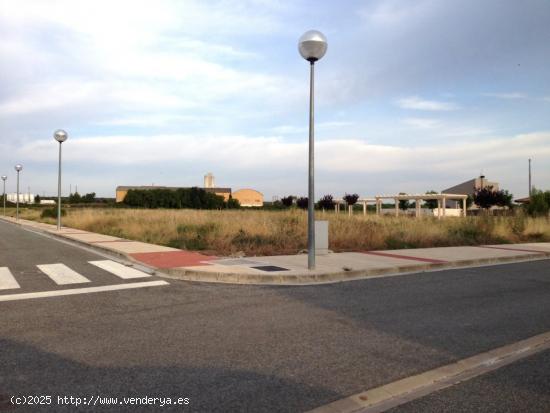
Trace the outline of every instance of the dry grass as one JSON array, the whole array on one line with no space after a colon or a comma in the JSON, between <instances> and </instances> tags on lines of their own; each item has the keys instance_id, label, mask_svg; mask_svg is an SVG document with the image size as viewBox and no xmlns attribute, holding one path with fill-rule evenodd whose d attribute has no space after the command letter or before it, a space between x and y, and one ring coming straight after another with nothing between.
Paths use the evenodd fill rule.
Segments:
<instances>
[{"instance_id":1,"label":"dry grass","mask_svg":"<svg viewBox=\"0 0 550 413\"><path fill-rule=\"evenodd\" d=\"M151 243L192 250L201 250L207 253L227 256L242 252L248 256L259 255L292 254L306 248L306 232L307 218L306 212L298 210L282 211L254 211L250 210L218 211L194 210L138 210L118 209L68 209L68 214L64 219L65 226ZM317 219L329 220L330 248L335 251L346 251L427 247L537 241L550 241L550 220L546 218L529 218L521 215L514 217L486 217L448 218L440 221L434 218L390 217L363 216L359 214L351 216L328 213L317 213ZM40 211L28 209L21 212L21 217L51 223L55 223L55 219L40 219Z\"/></svg>"}]
</instances>

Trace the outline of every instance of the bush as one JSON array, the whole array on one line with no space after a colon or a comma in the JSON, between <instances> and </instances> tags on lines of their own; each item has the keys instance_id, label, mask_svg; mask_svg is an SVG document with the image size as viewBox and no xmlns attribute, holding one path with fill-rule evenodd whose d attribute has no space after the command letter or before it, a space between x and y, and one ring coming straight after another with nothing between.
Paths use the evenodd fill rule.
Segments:
<instances>
[{"instance_id":1,"label":"bush","mask_svg":"<svg viewBox=\"0 0 550 413\"><path fill-rule=\"evenodd\" d=\"M290 195L289 196L281 198L281 203L286 207L291 207L293 203L294 199L294 197Z\"/></svg>"},{"instance_id":2,"label":"bush","mask_svg":"<svg viewBox=\"0 0 550 413\"><path fill-rule=\"evenodd\" d=\"M550 191L543 191L533 188L529 203L524 206L527 213L531 216L547 216L550 210Z\"/></svg>"},{"instance_id":3,"label":"bush","mask_svg":"<svg viewBox=\"0 0 550 413\"><path fill-rule=\"evenodd\" d=\"M41 213L41 218L57 218L58 214L58 212L57 208L47 208L49 209L44 209ZM65 209L61 209L61 217L66 216L66 211Z\"/></svg>"},{"instance_id":4,"label":"bush","mask_svg":"<svg viewBox=\"0 0 550 413\"><path fill-rule=\"evenodd\" d=\"M324 210L327 209L331 210L330 209L334 208L335 203L332 195L327 194L322 197L318 202L318 207Z\"/></svg>"},{"instance_id":5,"label":"bush","mask_svg":"<svg viewBox=\"0 0 550 413\"><path fill-rule=\"evenodd\" d=\"M348 206L352 206L358 201L359 197L359 195L357 194L348 194L346 193L343 198L345 202L346 202Z\"/></svg>"},{"instance_id":6,"label":"bush","mask_svg":"<svg viewBox=\"0 0 550 413\"><path fill-rule=\"evenodd\" d=\"M130 189L124 199L123 203L128 206L150 208L150 209L163 208L182 209L180 208L201 209L222 209L226 204L223 197L196 187L190 188L182 188L174 190L168 189L154 189L148 190ZM234 200L230 203L234 207L238 201Z\"/></svg>"},{"instance_id":7,"label":"bush","mask_svg":"<svg viewBox=\"0 0 550 413\"><path fill-rule=\"evenodd\" d=\"M296 201L297 206L302 209L307 209L308 207L308 197L299 197Z\"/></svg>"}]
</instances>

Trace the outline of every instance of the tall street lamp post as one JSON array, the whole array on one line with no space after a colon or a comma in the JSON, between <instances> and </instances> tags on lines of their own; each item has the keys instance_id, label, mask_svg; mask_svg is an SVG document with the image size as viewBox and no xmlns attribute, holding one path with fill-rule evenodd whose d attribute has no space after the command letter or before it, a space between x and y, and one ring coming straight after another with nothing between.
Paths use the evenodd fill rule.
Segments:
<instances>
[{"instance_id":1,"label":"tall street lamp post","mask_svg":"<svg viewBox=\"0 0 550 413\"><path fill-rule=\"evenodd\" d=\"M20 172L23 168L23 166L19 164L18 164L13 168L16 170L17 174L17 190L16 209L16 220L19 220L19 176Z\"/></svg>"},{"instance_id":2,"label":"tall street lamp post","mask_svg":"<svg viewBox=\"0 0 550 413\"><path fill-rule=\"evenodd\" d=\"M315 269L315 228L314 205L315 200L314 195L314 63L320 59L325 55L327 48L327 42L326 38L321 32L314 30L310 30L303 34L299 40L298 49L301 56L306 60L310 62L310 93L309 128L309 164L308 187L308 268L311 270Z\"/></svg>"},{"instance_id":3,"label":"tall street lamp post","mask_svg":"<svg viewBox=\"0 0 550 413\"><path fill-rule=\"evenodd\" d=\"M6 213L6 193L5 188L7 177L6 175L2 175L1 178L3 182L3 214L5 217Z\"/></svg>"},{"instance_id":4,"label":"tall street lamp post","mask_svg":"<svg viewBox=\"0 0 550 413\"><path fill-rule=\"evenodd\" d=\"M54 132L54 138L59 144L59 154L58 177L58 197L57 229L60 230L61 228L61 180L62 168L61 164L62 154L62 143L66 141L68 137L68 135L64 130L60 129Z\"/></svg>"}]
</instances>

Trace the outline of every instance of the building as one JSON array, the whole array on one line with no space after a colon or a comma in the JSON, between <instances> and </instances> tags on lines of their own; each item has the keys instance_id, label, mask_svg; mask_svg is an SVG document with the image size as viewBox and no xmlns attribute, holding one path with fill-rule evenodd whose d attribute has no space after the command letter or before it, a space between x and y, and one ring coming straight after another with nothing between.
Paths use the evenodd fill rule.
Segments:
<instances>
[{"instance_id":1,"label":"building","mask_svg":"<svg viewBox=\"0 0 550 413\"><path fill-rule=\"evenodd\" d=\"M207 192L213 193L224 198L225 202L231 197L239 201L240 205L244 207L259 207L263 206L263 194L253 189L248 188L239 190L233 193L232 192L231 188L223 188L215 186L215 176L210 172L204 175L204 185L203 189ZM184 189L188 189L190 188L178 187L156 186L153 185L149 186L118 186L116 189L116 202L118 203L123 202L127 194L130 189L142 190L165 189L173 190Z\"/></svg>"},{"instance_id":2,"label":"building","mask_svg":"<svg viewBox=\"0 0 550 413\"><path fill-rule=\"evenodd\" d=\"M214 175L210 172L204 176L204 188L214 188L215 186L215 179Z\"/></svg>"},{"instance_id":3,"label":"building","mask_svg":"<svg viewBox=\"0 0 550 413\"><path fill-rule=\"evenodd\" d=\"M232 195L232 198L238 200L242 207L262 207L264 198L262 193L253 189L246 188L235 191Z\"/></svg>"},{"instance_id":4,"label":"building","mask_svg":"<svg viewBox=\"0 0 550 413\"><path fill-rule=\"evenodd\" d=\"M19 193L19 203L29 204L34 203L35 196L34 194L26 193ZM7 193L6 196L6 201L9 202L16 203L17 201L17 193Z\"/></svg>"},{"instance_id":5,"label":"building","mask_svg":"<svg viewBox=\"0 0 550 413\"><path fill-rule=\"evenodd\" d=\"M123 201L127 194L130 189L144 190L165 189L173 190L184 189L189 189L189 187L178 187L156 186L118 186L116 189L116 203L124 202ZM221 196L227 201L231 194L231 188L204 188L205 191Z\"/></svg>"},{"instance_id":6,"label":"building","mask_svg":"<svg viewBox=\"0 0 550 413\"><path fill-rule=\"evenodd\" d=\"M475 191L479 190L483 188L490 187L494 190L499 190L499 182L492 182L487 180L483 174L478 177L467 181L449 188L443 190L442 193L453 194L464 194L468 195L472 197ZM446 202L447 208L458 208L458 201L450 200Z\"/></svg>"}]
</instances>

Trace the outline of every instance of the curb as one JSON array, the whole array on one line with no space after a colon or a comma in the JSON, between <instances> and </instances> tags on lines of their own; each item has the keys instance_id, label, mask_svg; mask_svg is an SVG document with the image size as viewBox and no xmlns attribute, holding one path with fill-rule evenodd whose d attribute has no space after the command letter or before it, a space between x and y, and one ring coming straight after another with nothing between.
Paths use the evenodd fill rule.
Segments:
<instances>
[{"instance_id":1,"label":"curb","mask_svg":"<svg viewBox=\"0 0 550 413\"><path fill-rule=\"evenodd\" d=\"M541 260L550 258L550 253L542 252L540 253L526 253L520 256L488 258L457 261L442 263L430 263L419 265L407 265L375 269L369 269L309 274L300 274L288 275L280 274L267 276L260 274L251 274L219 272L211 272L177 268L161 269L170 278L188 281L206 282L230 284L266 285L292 286L330 284L349 281L404 275L448 269L454 269L520 262Z\"/></svg>"},{"instance_id":2,"label":"curb","mask_svg":"<svg viewBox=\"0 0 550 413\"><path fill-rule=\"evenodd\" d=\"M39 232L64 241L82 246L95 251L112 255L146 269L153 274L162 277L186 281L231 284L292 286L328 284L365 279L394 276L441 270L462 268L540 260L550 258L550 252L533 252L519 251L517 256L483 258L452 261L440 263L430 263L402 265L391 267L327 272L323 273L301 274L273 274L269 275L257 274L247 274L235 272L218 272L202 271L198 269L166 268L159 269L140 262L129 255L106 247L71 238L60 234L12 220L0 217L3 221L26 228L32 231Z\"/></svg>"}]
</instances>

